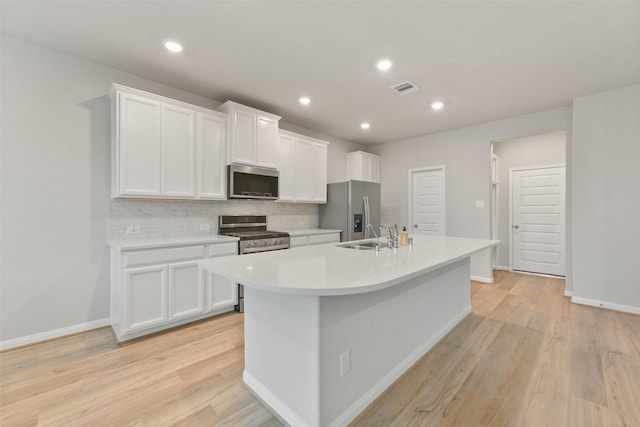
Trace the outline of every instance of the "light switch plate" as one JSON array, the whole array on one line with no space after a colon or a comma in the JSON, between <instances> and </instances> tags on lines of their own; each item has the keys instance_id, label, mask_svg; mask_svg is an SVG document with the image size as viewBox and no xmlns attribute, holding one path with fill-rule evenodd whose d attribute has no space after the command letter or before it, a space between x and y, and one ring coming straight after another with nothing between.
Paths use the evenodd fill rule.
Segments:
<instances>
[{"instance_id":1,"label":"light switch plate","mask_svg":"<svg viewBox=\"0 0 640 427\"><path fill-rule=\"evenodd\" d=\"M485 203L484 200L476 200L475 204L476 208L483 208L485 207Z\"/></svg>"}]
</instances>

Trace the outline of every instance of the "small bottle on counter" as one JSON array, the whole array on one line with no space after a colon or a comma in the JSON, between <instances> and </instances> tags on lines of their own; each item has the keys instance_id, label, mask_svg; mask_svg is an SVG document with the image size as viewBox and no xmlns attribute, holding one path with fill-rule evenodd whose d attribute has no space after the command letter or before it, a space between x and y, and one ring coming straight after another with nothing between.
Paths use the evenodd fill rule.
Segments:
<instances>
[{"instance_id":1,"label":"small bottle on counter","mask_svg":"<svg viewBox=\"0 0 640 427\"><path fill-rule=\"evenodd\" d=\"M405 226L400 233L399 238L401 247L402 246L406 246L409 244L408 241L408 234Z\"/></svg>"}]
</instances>

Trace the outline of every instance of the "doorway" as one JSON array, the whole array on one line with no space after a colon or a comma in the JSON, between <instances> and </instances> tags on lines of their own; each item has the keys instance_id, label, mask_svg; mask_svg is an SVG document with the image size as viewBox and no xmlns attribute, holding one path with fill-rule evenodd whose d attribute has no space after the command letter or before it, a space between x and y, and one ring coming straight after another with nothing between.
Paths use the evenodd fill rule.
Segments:
<instances>
[{"instance_id":1,"label":"doorway","mask_svg":"<svg viewBox=\"0 0 640 427\"><path fill-rule=\"evenodd\" d=\"M409 169L409 220L414 233L436 235L446 235L446 208L445 165L413 169Z\"/></svg>"},{"instance_id":2,"label":"doorway","mask_svg":"<svg viewBox=\"0 0 640 427\"><path fill-rule=\"evenodd\" d=\"M561 130L542 134L493 140L490 149L492 157L491 161L490 182L492 196L491 217L490 226L496 225L491 231L491 237L500 241L495 254L496 256L495 269L512 271L512 241L511 204L510 171L514 169L541 168L551 165L566 165L566 146L567 132Z\"/></svg>"},{"instance_id":3,"label":"doorway","mask_svg":"<svg viewBox=\"0 0 640 427\"><path fill-rule=\"evenodd\" d=\"M565 222L565 164L515 168L510 169L510 203L511 249L510 266L513 271L518 271L561 276L566 275Z\"/></svg>"}]
</instances>

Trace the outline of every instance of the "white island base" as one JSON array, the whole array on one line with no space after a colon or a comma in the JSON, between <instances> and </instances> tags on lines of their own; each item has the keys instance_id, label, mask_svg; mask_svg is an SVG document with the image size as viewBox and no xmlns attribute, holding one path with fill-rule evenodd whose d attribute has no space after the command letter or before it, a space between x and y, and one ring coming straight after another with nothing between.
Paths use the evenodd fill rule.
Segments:
<instances>
[{"instance_id":1,"label":"white island base","mask_svg":"<svg viewBox=\"0 0 640 427\"><path fill-rule=\"evenodd\" d=\"M462 259L381 290L350 295L321 296L276 293L251 287L245 287L245 358L244 383L267 405L286 422L293 426L343 426L349 423L456 325L470 313L470 261L468 256Z\"/></svg>"}]
</instances>

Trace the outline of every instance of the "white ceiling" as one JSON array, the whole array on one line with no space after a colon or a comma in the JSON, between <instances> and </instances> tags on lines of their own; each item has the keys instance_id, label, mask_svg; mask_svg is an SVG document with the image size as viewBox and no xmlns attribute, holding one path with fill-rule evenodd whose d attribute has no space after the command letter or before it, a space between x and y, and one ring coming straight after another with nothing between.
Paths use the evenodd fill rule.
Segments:
<instances>
[{"instance_id":1,"label":"white ceiling","mask_svg":"<svg viewBox=\"0 0 640 427\"><path fill-rule=\"evenodd\" d=\"M2 33L29 40L220 101L231 99L281 115L285 121L343 139L366 144L392 141L570 104L575 97L640 82L640 2L520 1L446 1L162 1L2 1ZM420 92L399 96L388 87L408 79L420 88ZM185 46L182 54L169 54L161 44L165 38L175 38ZM392 59L395 65L386 74L375 69L375 62L383 57ZM433 100L445 101L445 108L437 113L429 108ZM296 100L302 95L310 96L313 102L304 108ZM358 124L369 120L372 128L363 132Z\"/></svg>"}]
</instances>

